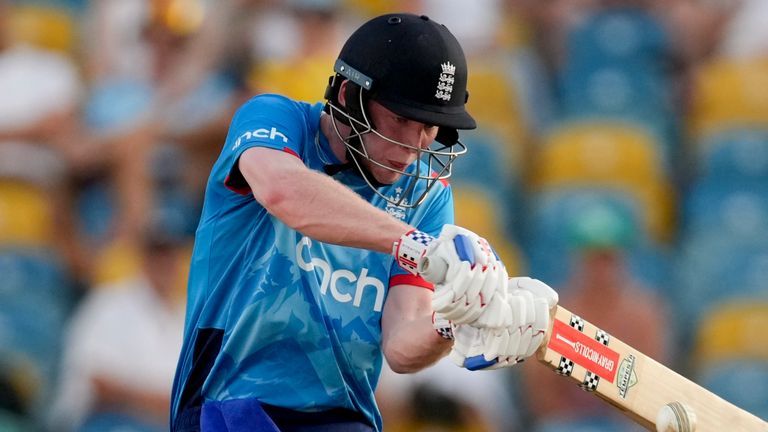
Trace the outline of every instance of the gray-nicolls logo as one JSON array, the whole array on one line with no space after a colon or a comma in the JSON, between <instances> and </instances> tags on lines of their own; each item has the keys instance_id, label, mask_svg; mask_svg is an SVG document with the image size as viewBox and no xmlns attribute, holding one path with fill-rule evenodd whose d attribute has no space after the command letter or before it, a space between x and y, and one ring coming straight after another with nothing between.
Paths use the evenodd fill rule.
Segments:
<instances>
[{"instance_id":1,"label":"gray-nicolls logo","mask_svg":"<svg viewBox=\"0 0 768 432\"><path fill-rule=\"evenodd\" d=\"M455 69L457 68L448 61L441 64L442 72L439 77L439 80L435 97L447 101L451 99L454 81Z\"/></svg>"}]
</instances>

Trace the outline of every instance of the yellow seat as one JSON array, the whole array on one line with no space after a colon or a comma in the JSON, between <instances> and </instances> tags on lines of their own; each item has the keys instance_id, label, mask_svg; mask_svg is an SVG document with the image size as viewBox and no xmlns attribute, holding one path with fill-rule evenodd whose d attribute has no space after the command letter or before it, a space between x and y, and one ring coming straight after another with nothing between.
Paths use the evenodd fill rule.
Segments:
<instances>
[{"instance_id":1,"label":"yellow seat","mask_svg":"<svg viewBox=\"0 0 768 432\"><path fill-rule=\"evenodd\" d=\"M697 361L699 367L704 367L727 360L739 359L744 360L755 360L768 362L768 334L764 331L768 326L768 302L762 301L738 301L727 303L716 308L706 315L698 327L693 358Z\"/></svg>"},{"instance_id":2,"label":"yellow seat","mask_svg":"<svg viewBox=\"0 0 768 432\"><path fill-rule=\"evenodd\" d=\"M343 6L344 8L355 12L365 17L371 18L382 14L395 12L396 11L391 0L343 0Z\"/></svg>"},{"instance_id":3,"label":"yellow seat","mask_svg":"<svg viewBox=\"0 0 768 432\"><path fill-rule=\"evenodd\" d=\"M46 49L57 51L68 54L72 54L78 45L77 24L70 12L62 8L50 7L35 5L18 5L11 8L8 26L11 40L26 43Z\"/></svg>"},{"instance_id":4,"label":"yellow seat","mask_svg":"<svg viewBox=\"0 0 768 432\"><path fill-rule=\"evenodd\" d=\"M53 244L53 212L52 205L44 191L33 185L13 180L0 180L0 244L6 245L38 247Z\"/></svg>"},{"instance_id":5,"label":"yellow seat","mask_svg":"<svg viewBox=\"0 0 768 432\"><path fill-rule=\"evenodd\" d=\"M456 224L471 230L489 241L506 266L509 275L520 275L525 268L519 248L511 241L505 233L505 229L498 217L498 211L493 201L479 188L468 186L459 187L452 185L453 190Z\"/></svg>"},{"instance_id":6,"label":"yellow seat","mask_svg":"<svg viewBox=\"0 0 768 432\"><path fill-rule=\"evenodd\" d=\"M560 127L546 137L535 155L530 182L533 192L572 187L601 187L626 192L640 203L643 209L646 228L657 240L666 241L671 238L674 225L674 192L665 172L657 143L644 131L621 124L605 123L578 123Z\"/></svg>"},{"instance_id":7,"label":"yellow seat","mask_svg":"<svg viewBox=\"0 0 768 432\"><path fill-rule=\"evenodd\" d=\"M481 126L484 131L490 130L500 135L503 141L510 144L523 142L526 132L524 126L522 109L519 102L519 94L510 78L504 74L504 65L494 61L480 61L475 59L470 61L468 66L471 73L467 86L470 96L467 103L467 109Z\"/></svg>"},{"instance_id":8,"label":"yellow seat","mask_svg":"<svg viewBox=\"0 0 768 432\"><path fill-rule=\"evenodd\" d=\"M109 286L120 281L132 278L141 273L141 252L138 242L121 240L115 240L103 247L95 258L93 269L93 286Z\"/></svg>"},{"instance_id":9,"label":"yellow seat","mask_svg":"<svg viewBox=\"0 0 768 432\"><path fill-rule=\"evenodd\" d=\"M280 62L274 61L267 61L252 68L248 76L248 84L251 90L257 93L277 93L298 100L310 102L316 102L323 99L325 90L323 83L327 83L328 78L332 73L333 57L317 56Z\"/></svg>"},{"instance_id":10,"label":"yellow seat","mask_svg":"<svg viewBox=\"0 0 768 432\"><path fill-rule=\"evenodd\" d=\"M691 136L697 142L709 135L727 128L738 127L768 126L768 58L763 58L740 61L726 60L716 60L702 67L694 80L692 106L689 121Z\"/></svg>"}]
</instances>

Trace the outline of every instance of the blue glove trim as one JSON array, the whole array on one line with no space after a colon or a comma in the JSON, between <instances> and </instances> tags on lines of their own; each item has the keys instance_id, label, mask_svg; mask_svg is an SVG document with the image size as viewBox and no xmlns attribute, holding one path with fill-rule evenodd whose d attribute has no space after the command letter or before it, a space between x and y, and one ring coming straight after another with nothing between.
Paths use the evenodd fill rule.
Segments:
<instances>
[{"instance_id":1,"label":"blue glove trim","mask_svg":"<svg viewBox=\"0 0 768 432\"><path fill-rule=\"evenodd\" d=\"M469 370L472 371L484 369L493 365L497 363L498 359L494 359L490 361L485 360L484 355L476 355L478 356L469 357L465 359L464 363L464 367Z\"/></svg>"},{"instance_id":2,"label":"blue glove trim","mask_svg":"<svg viewBox=\"0 0 768 432\"><path fill-rule=\"evenodd\" d=\"M455 248L460 260L470 262L473 266L476 262L476 258L474 252L474 248L471 240L466 236L461 234L457 234L453 240Z\"/></svg>"}]
</instances>

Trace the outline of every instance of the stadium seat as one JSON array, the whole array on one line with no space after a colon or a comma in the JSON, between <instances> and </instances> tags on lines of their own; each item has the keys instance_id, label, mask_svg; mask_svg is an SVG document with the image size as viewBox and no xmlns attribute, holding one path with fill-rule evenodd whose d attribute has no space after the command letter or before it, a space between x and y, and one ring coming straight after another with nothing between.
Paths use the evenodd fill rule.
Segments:
<instances>
[{"instance_id":1,"label":"stadium seat","mask_svg":"<svg viewBox=\"0 0 768 432\"><path fill-rule=\"evenodd\" d=\"M564 119L584 119L607 118L626 121L646 128L657 136L656 144L667 153L672 151L665 146L674 136L678 126L670 95L666 69L668 50L667 36L657 19L640 9L626 8L610 8L592 14L574 27L567 36L565 58L558 78Z\"/></svg>"},{"instance_id":2,"label":"stadium seat","mask_svg":"<svg viewBox=\"0 0 768 432\"><path fill-rule=\"evenodd\" d=\"M454 189L460 187L470 187L480 190L496 203L495 207L501 223L507 225L507 232L512 235L517 233L510 216L518 212L520 203L519 197L520 177L520 172L517 168L518 161L514 160L515 156L509 153L510 148L499 141L499 137L478 131L470 131L461 134L461 140L468 148L467 153L459 157L452 166L452 174L449 180Z\"/></svg>"},{"instance_id":3,"label":"stadium seat","mask_svg":"<svg viewBox=\"0 0 768 432\"><path fill-rule=\"evenodd\" d=\"M726 400L750 412L763 419L768 421L768 361L751 361L733 360L709 367L699 372L696 379L698 383Z\"/></svg>"},{"instance_id":4,"label":"stadium seat","mask_svg":"<svg viewBox=\"0 0 768 432\"><path fill-rule=\"evenodd\" d=\"M745 237L729 237L721 231L712 231L708 233L685 239L681 245L675 265L676 271L675 275L677 290L668 294L673 297L676 304L676 316L685 339L690 343L690 338L705 317L720 305L738 301L755 302L768 300L768 292L765 281L768 280L768 237L764 231Z\"/></svg>"},{"instance_id":5,"label":"stadium seat","mask_svg":"<svg viewBox=\"0 0 768 432\"><path fill-rule=\"evenodd\" d=\"M759 179L763 181L768 181L768 124L763 128L740 128L730 129L707 136L694 147L696 164L695 178L711 177L729 181L740 179Z\"/></svg>"},{"instance_id":6,"label":"stadium seat","mask_svg":"<svg viewBox=\"0 0 768 432\"><path fill-rule=\"evenodd\" d=\"M474 60L468 66L472 72L472 79L468 81L467 89L470 95L467 105L468 110L485 131L491 131L496 134L504 145L509 147L508 152L520 151L520 144L524 141L526 133L524 121L525 114L521 105L520 96L513 80L507 74L507 66L500 62Z\"/></svg>"},{"instance_id":7,"label":"stadium seat","mask_svg":"<svg viewBox=\"0 0 768 432\"><path fill-rule=\"evenodd\" d=\"M7 304L18 304L22 302L28 302L29 306L46 304L52 302L66 308L73 302L73 295L68 274L60 257L54 251L44 248L1 247L0 252L0 274L4 275L0 281L0 302Z\"/></svg>"},{"instance_id":8,"label":"stadium seat","mask_svg":"<svg viewBox=\"0 0 768 432\"><path fill-rule=\"evenodd\" d=\"M768 181L761 178L740 178L733 176L717 175L713 174L698 180L693 184L685 197L682 210L681 231L684 237L694 237L716 231L722 236L739 237L750 237L768 230Z\"/></svg>"},{"instance_id":9,"label":"stadium seat","mask_svg":"<svg viewBox=\"0 0 768 432\"><path fill-rule=\"evenodd\" d=\"M702 369L718 363L734 360L764 362L768 367L768 334L762 330L768 326L768 301L749 301L739 300L718 304L703 317L697 329L694 350L692 358L695 362L697 369Z\"/></svg>"},{"instance_id":10,"label":"stadium seat","mask_svg":"<svg viewBox=\"0 0 768 432\"><path fill-rule=\"evenodd\" d=\"M656 17L639 8L607 8L593 12L569 31L567 42L567 67L576 70L590 70L606 64L615 65L622 65L628 70L640 73L653 72L660 75L663 71L663 60L669 49L668 37L663 26Z\"/></svg>"},{"instance_id":11,"label":"stadium seat","mask_svg":"<svg viewBox=\"0 0 768 432\"><path fill-rule=\"evenodd\" d=\"M61 5L51 2L47 4L17 4L11 10L8 27L11 40L36 46L42 48L61 52L67 54L74 54L78 43L79 33L78 24L71 11Z\"/></svg>"},{"instance_id":12,"label":"stadium seat","mask_svg":"<svg viewBox=\"0 0 768 432\"><path fill-rule=\"evenodd\" d=\"M452 185L454 198L455 216L456 223L473 231L488 240L504 263L510 275L521 274L525 267L520 251L509 233L509 229L499 217L500 207L503 203L495 200L486 192L487 188L480 188L469 186Z\"/></svg>"},{"instance_id":13,"label":"stadium seat","mask_svg":"<svg viewBox=\"0 0 768 432\"><path fill-rule=\"evenodd\" d=\"M76 299L72 284L59 259L48 249L2 248L0 252L0 274L4 275L0 281L0 365L0 372L8 375L3 378L11 382L24 401L27 410L37 413L44 408L42 404L47 400L56 380L62 333L67 318Z\"/></svg>"},{"instance_id":14,"label":"stadium seat","mask_svg":"<svg viewBox=\"0 0 768 432\"><path fill-rule=\"evenodd\" d=\"M53 240L53 212L52 205L45 192L32 184L11 179L0 179L0 245L9 245L29 247L49 246Z\"/></svg>"},{"instance_id":15,"label":"stadium seat","mask_svg":"<svg viewBox=\"0 0 768 432\"><path fill-rule=\"evenodd\" d=\"M723 59L716 59L702 67L695 79L692 93L693 97L690 117L688 121L691 136L695 143L709 136L727 129L752 128L764 128L768 123L768 58L761 58L739 61Z\"/></svg>"},{"instance_id":16,"label":"stadium seat","mask_svg":"<svg viewBox=\"0 0 768 432\"><path fill-rule=\"evenodd\" d=\"M329 66L333 64L334 58L326 56L316 56L292 60L269 60L253 66L248 74L247 81L250 89L258 93L278 93L294 99L314 103L323 99L325 89L319 83L327 82L330 72Z\"/></svg>"},{"instance_id":17,"label":"stadium seat","mask_svg":"<svg viewBox=\"0 0 768 432\"><path fill-rule=\"evenodd\" d=\"M532 193L568 187L613 189L627 194L640 203L645 218L643 222L652 236L660 242L665 242L670 239L674 229L673 189L664 171L661 156L653 144L652 138L641 130L610 123L575 123L562 125L547 135L534 157L531 182Z\"/></svg>"}]
</instances>

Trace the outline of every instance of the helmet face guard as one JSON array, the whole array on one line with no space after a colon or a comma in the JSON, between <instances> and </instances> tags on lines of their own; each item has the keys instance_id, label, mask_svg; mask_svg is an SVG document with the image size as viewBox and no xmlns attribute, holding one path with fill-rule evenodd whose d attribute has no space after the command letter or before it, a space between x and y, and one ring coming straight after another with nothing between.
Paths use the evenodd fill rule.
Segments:
<instances>
[{"instance_id":1,"label":"helmet face guard","mask_svg":"<svg viewBox=\"0 0 768 432\"><path fill-rule=\"evenodd\" d=\"M475 129L475 120L464 110L468 95L466 90L467 70L464 55L458 42L448 29L424 16L405 14L390 14L372 19L355 31L345 44L334 67L336 74L331 78L326 94L326 112L330 113L336 136L345 143L350 164L354 165L369 186L381 197L391 204L411 209L422 203L436 182L449 178L453 161L468 150L458 139L457 129ZM371 99L404 118L439 127L435 141L426 148L420 148L388 137L376 130L368 110L368 104ZM416 152L416 161L402 170L388 166L370 157L364 138L371 133L387 142ZM393 198L384 196L378 189L384 185L378 182L367 168L366 162L409 178L404 190ZM346 103L342 106L338 97L344 80L348 80L345 93ZM343 136L338 127L337 120L351 128L348 136ZM426 185L423 189L418 186L422 183Z\"/></svg>"},{"instance_id":2,"label":"helmet face guard","mask_svg":"<svg viewBox=\"0 0 768 432\"><path fill-rule=\"evenodd\" d=\"M338 138L346 145L347 155L369 187L378 195L391 204L405 208L413 208L422 203L436 182L447 179L451 176L451 167L454 160L467 151L466 146L457 139L454 144L448 145L435 141L426 148L418 147L387 137L376 129L366 109L362 90L351 93L357 93L357 101L347 100L347 104L356 104L360 109L360 119L352 115L344 109L333 103L328 104L329 112L334 130ZM364 137L369 134L373 134L387 142L415 151L417 157L410 167L401 170L385 165L369 156ZM393 198L385 196L379 189L383 185L377 181L365 165L364 160L381 168L408 178L405 188ZM345 137L339 129L336 120L350 126L351 132ZM425 188L419 192L417 186L420 182L424 182Z\"/></svg>"}]
</instances>

